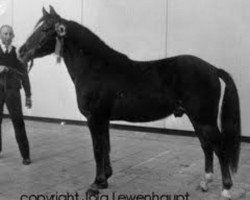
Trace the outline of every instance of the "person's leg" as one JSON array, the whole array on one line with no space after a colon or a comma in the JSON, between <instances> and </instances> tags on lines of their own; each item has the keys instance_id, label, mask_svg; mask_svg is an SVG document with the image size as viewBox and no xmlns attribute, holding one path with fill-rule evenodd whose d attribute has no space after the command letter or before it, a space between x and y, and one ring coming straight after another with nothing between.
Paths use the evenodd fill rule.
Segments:
<instances>
[{"instance_id":1,"label":"person's leg","mask_svg":"<svg viewBox=\"0 0 250 200\"><path fill-rule=\"evenodd\" d=\"M2 151L2 122L3 114L3 110L5 95L4 91L1 90L1 87L0 89L0 154Z\"/></svg>"},{"instance_id":2,"label":"person's leg","mask_svg":"<svg viewBox=\"0 0 250 200\"><path fill-rule=\"evenodd\" d=\"M20 91L14 90L10 90L6 92L6 101L7 107L9 111L10 116L14 127L16 139L18 144L21 155L23 159L23 164L31 164L30 159L29 144L25 128L25 126L23 118L22 108Z\"/></svg>"}]
</instances>

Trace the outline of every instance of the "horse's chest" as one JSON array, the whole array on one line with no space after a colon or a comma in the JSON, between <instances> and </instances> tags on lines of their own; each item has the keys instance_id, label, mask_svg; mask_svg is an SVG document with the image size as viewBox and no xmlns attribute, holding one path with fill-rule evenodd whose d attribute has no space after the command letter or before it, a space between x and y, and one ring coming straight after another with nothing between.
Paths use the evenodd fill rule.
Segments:
<instances>
[{"instance_id":1,"label":"horse's chest","mask_svg":"<svg viewBox=\"0 0 250 200\"><path fill-rule=\"evenodd\" d=\"M100 96L98 90L91 90L91 88L87 88L83 85L79 83L76 83L75 86L76 90L76 94L78 107L81 113L86 117L88 116L97 105L100 98Z\"/></svg>"}]
</instances>

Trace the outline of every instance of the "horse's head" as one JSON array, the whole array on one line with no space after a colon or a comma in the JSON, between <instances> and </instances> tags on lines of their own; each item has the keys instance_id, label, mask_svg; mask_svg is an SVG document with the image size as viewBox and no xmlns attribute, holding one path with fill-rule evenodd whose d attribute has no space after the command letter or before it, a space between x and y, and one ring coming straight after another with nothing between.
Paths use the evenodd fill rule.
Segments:
<instances>
[{"instance_id":1,"label":"horse's head","mask_svg":"<svg viewBox=\"0 0 250 200\"><path fill-rule=\"evenodd\" d=\"M20 48L19 51L19 59L24 63L28 63L29 61L33 61L34 58L41 57L48 55L54 52L55 52L56 41L58 41L66 35L66 31L65 22L66 20L62 19L56 12L52 6L50 6L50 12L47 12L43 7L43 15L39 21L37 23L32 34Z\"/></svg>"}]
</instances>

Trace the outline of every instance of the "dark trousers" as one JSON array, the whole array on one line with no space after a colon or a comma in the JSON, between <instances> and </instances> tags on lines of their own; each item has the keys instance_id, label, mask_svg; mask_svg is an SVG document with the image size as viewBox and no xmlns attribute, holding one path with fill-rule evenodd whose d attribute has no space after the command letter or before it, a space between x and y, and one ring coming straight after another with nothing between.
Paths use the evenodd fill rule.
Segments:
<instances>
[{"instance_id":1,"label":"dark trousers","mask_svg":"<svg viewBox=\"0 0 250 200\"><path fill-rule=\"evenodd\" d=\"M21 98L20 91L16 89L5 89L1 87L0 88L0 152L2 149L2 145L1 128L3 113L3 107L5 102L14 127L15 135L21 155L24 159L30 158L29 145L24 123L22 109Z\"/></svg>"}]
</instances>

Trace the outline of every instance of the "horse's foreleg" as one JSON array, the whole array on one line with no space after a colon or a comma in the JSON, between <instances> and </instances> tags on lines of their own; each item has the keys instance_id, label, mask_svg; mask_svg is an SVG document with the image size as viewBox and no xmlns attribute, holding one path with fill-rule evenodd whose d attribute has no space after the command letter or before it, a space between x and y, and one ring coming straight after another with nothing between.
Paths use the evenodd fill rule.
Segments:
<instances>
[{"instance_id":1,"label":"horse's foreleg","mask_svg":"<svg viewBox=\"0 0 250 200\"><path fill-rule=\"evenodd\" d=\"M108 187L108 184L106 174L105 165L106 167L107 158L109 158L108 153L107 138L108 128L108 121L106 122L96 122L93 120L89 120L88 123L89 128L91 133L93 145L94 155L96 163L96 175L94 183L91 185L91 189L103 189Z\"/></svg>"},{"instance_id":2,"label":"horse's foreleg","mask_svg":"<svg viewBox=\"0 0 250 200\"><path fill-rule=\"evenodd\" d=\"M105 147L107 147L107 152L105 156L104 164L105 170L104 168L105 172L105 175L107 179L111 177L112 175L112 170L110 158L110 149L111 151L110 142L110 138L109 129L107 129L105 140Z\"/></svg>"}]
</instances>

